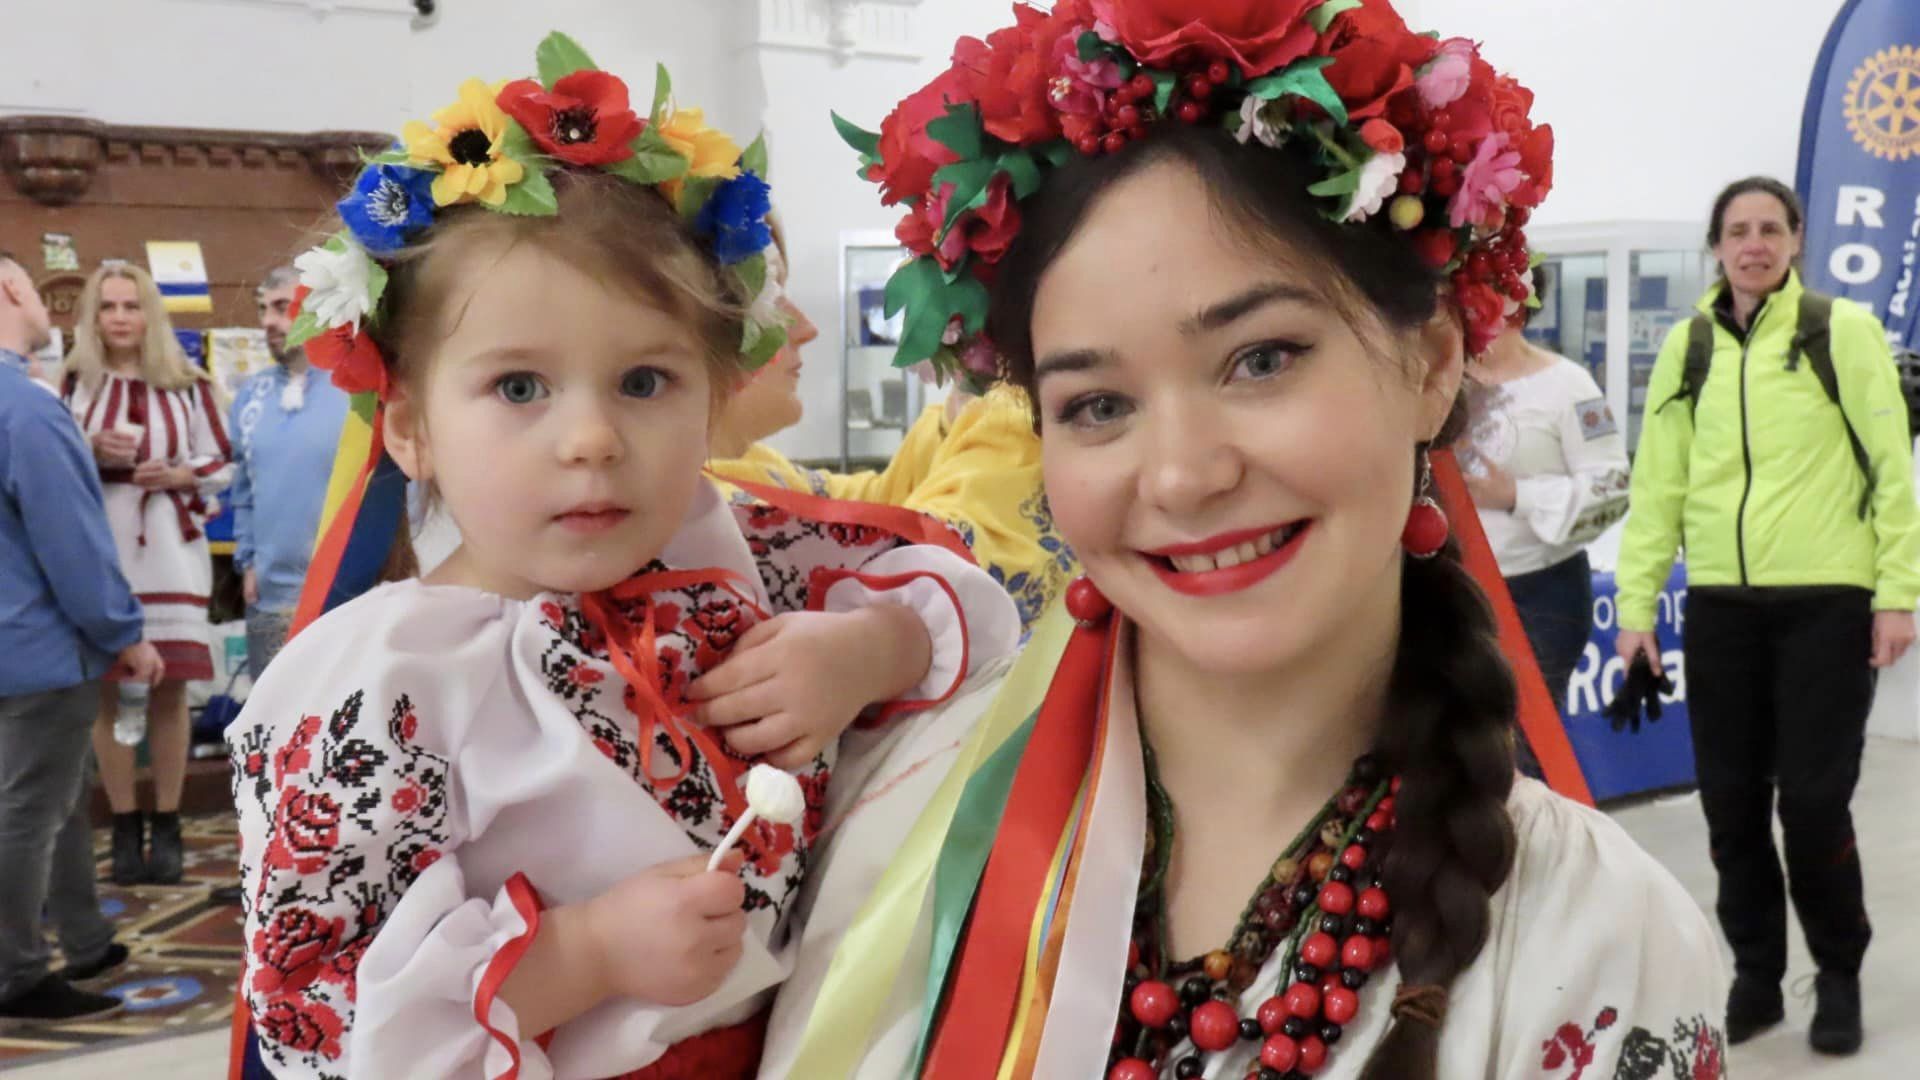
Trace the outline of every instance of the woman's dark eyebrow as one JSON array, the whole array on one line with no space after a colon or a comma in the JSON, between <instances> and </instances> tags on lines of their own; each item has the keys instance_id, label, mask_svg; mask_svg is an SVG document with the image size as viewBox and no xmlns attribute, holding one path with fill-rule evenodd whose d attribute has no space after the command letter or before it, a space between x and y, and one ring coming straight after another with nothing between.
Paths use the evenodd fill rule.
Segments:
<instances>
[{"instance_id":1,"label":"woman's dark eyebrow","mask_svg":"<svg viewBox=\"0 0 1920 1080\"><path fill-rule=\"evenodd\" d=\"M1115 358L1111 350L1088 348L1051 353L1037 362L1035 368L1035 384L1050 375L1091 370L1112 363Z\"/></svg>"},{"instance_id":2,"label":"woman's dark eyebrow","mask_svg":"<svg viewBox=\"0 0 1920 1080\"><path fill-rule=\"evenodd\" d=\"M1272 282L1254 286L1237 295L1208 307L1183 322L1180 329L1183 336L1193 337L1222 329L1267 305L1280 302L1311 304L1318 302L1318 297L1308 290L1294 285Z\"/></svg>"}]
</instances>

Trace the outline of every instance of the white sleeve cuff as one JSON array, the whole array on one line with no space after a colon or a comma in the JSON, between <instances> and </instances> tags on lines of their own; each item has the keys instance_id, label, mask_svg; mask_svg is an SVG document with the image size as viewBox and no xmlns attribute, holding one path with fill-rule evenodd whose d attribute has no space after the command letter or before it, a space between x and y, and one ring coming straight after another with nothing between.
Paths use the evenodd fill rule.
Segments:
<instances>
[{"instance_id":1,"label":"white sleeve cuff","mask_svg":"<svg viewBox=\"0 0 1920 1080\"><path fill-rule=\"evenodd\" d=\"M881 710L883 715L937 704L953 694L971 673L987 663L1011 654L1017 646L1020 629L1018 612L1005 590L986 573L949 552L929 546L909 546L887 551L855 571L824 570L816 577L812 606L821 611L844 612L884 603L899 604L913 610L928 630L933 655L927 673L918 684Z\"/></svg>"}]
</instances>

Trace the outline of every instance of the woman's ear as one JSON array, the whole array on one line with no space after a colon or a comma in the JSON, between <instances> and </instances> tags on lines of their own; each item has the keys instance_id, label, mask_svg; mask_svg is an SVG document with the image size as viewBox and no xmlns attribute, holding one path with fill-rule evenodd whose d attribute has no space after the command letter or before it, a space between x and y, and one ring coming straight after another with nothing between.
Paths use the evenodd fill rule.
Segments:
<instances>
[{"instance_id":1,"label":"woman's ear","mask_svg":"<svg viewBox=\"0 0 1920 1080\"><path fill-rule=\"evenodd\" d=\"M432 479L431 457L425 436L424 418L419 402L396 382L391 388L390 396L383 409L382 434L386 450L411 481L422 482Z\"/></svg>"},{"instance_id":2,"label":"woman's ear","mask_svg":"<svg viewBox=\"0 0 1920 1080\"><path fill-rule=\"evenodd\" d=\"M1453 410L1459 394L1464 373L1465 351L1465 332L1459 311L1451 301L1443 299L1439 309L1418 334L1417 346L1420 365L1420 436L1422 442L1430 442L1437 438Z\"/></svg>"}]
</instances>

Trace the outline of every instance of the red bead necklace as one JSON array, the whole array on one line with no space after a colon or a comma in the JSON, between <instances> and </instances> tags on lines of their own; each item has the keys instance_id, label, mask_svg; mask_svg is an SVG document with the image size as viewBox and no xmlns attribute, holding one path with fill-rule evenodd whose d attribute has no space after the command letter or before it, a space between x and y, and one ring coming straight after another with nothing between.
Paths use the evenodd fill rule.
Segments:
<instances>
[{"instance_id":1,"label":"red bead necklace","mask_svg":"<svg viewBox=\"0 0 1920 1080\"><path fill-rule=\"evenodd\" d=\"M1148 843L1130 953L1126 992L1109 1061L1108 1080L1156 1080L1171 1061L1177 1080L1193 1080L1204 1074L1208 1055L1226 1052L1242 1041L1261 1043L1257 1061L1247 1074L1248 1080L1300 1080L1320 1072L1343 1030L1359 1012L1359 992L1372 972L1390 963L1391 905L1378 877L1393 827L1398 778L1384 779L1371 755L1356 762L1346 784L1283 852L1241 916L1227 946L1195 961L1173 962L1166 954L1165 879L1174 835L1173 806L1157 778L1152 749L1147 748ZM1267 998L1251 1017L1242 1017L1234 1006L1274 954L1282 955L1285 990ZM1193 1048L1173 1061L1175 1050L1189 1040Z\"/></svg>"}]
</instances>

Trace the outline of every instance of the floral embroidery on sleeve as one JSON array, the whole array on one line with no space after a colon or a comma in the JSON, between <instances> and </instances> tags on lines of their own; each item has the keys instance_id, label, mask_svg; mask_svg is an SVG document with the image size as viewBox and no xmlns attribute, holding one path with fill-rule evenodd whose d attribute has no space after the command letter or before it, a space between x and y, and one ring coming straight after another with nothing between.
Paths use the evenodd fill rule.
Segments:
<instances>
[{"instance_id":1,"label":"floral embroidery on sleeve","mask_svg":"<svg viewBox=\"0 0 1920 1080\"><path fill-rule=\"evenodd\" d=\"M1611 1080L1721 1080L1726 1076L1724 1035L1705 1016L1675 1021L1670 1037L1662 1038L1643 1027L1633 1027L1625 1036ZM1620 1013L1612 1007L1602 1009L1589 1029L1576 1022L1563 1023L1542 1045L1542 1071L1555 1080L1583 1080L1595 1060L1600 1034L1616 1026Z\"/></svg>"},{"instance_id":2,"label":"floral embroidery on sleeve","mask_svg":"<svg viewBox=\"0 0 1920 1080\"><path fill-rule=\"evenodd\" d=\"M275 745L276 729L258 726L239 734L234 750L234 791L244 819L241 864L248 918L246 991L266 1056L272 1061L322 1076L339 1075L343 1033L352 1024L359 961L403 893L452 843L448 822L447 762L413 743L420 721L408 697L397 697L383 726L363 724L364 693L355 690L327 719L307 714Z\"/></svg>"}]
</instances>

